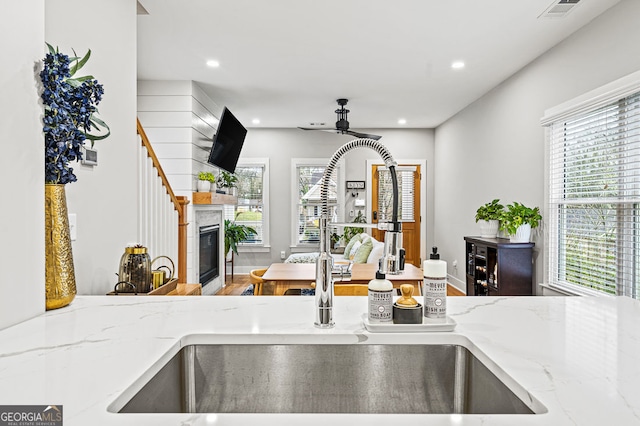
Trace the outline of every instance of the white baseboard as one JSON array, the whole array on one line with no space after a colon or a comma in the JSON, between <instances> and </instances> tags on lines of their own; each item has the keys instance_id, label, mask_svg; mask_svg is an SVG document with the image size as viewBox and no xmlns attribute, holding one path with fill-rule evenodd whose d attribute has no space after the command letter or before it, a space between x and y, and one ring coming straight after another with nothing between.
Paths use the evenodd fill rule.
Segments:
<instances>
[{"instance_id":1,"label":"white baseboard","mask_svg":"<svg viewBox=\"0 0 640 426\"><path fill-rule=\"evenodd\" d=\"M466 294L466 282L462 281L455 277L449 274L448 274L447 278L447 282L458 290L465 294Z\"/></svg>"}]
</instances>

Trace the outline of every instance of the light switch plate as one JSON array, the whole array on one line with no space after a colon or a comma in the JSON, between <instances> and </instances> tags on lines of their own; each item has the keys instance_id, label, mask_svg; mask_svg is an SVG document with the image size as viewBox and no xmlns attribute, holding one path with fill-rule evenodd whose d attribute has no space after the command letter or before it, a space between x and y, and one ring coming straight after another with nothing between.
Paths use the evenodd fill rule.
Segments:
<instances>
[{"instance_id":1,"label":"light switch plate","mask_svg":"<svg viewBox=\"0 0 640 426\"><path fill-rule=\"evenodd\" d=\"M84 165L93 166L97 166L98 162L98 153L96 149L94 148L90 148L86 146L82 146L83 153L82 164Z\"/></svg>"}]
</instances>

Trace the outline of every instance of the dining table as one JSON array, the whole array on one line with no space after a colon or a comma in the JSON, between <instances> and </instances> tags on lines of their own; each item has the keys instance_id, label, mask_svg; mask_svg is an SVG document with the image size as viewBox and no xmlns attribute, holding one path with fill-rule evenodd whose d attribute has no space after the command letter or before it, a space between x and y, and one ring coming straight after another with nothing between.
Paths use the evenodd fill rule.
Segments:
<instances>
[{"instance_id":1,"label":"dining table","mask_svg":"<svg viewBox=\"0 0 640 426\"><path fill-rule=\"evenodd\" d=\"M315 283L316 267L316 263L272 263L262 277L265 282L272 282L274 285L274 295L284 295L288 289L307 289L314 288ZM404 270L397 274L386 274L385 278L392 282L395 288L399 288L401 284L412 284L414 287L414 295L422 295L421 289L423 280L423 275L421 269L412 264L405 264ZM373 263L353 263L351 269L351 277L349 281L336 281L334 285L338 286L342 283L357 284L366 284L375 277L378 265Z\"/></svg>"}]
</instances>

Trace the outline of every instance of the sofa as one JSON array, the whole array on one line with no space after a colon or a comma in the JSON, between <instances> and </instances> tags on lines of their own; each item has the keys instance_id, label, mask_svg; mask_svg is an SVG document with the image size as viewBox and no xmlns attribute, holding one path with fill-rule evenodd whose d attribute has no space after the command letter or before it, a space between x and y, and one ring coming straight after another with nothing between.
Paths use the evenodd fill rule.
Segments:
<instances>
[{"instance_id":1,"label":"sofa","mask_svg":"<svg viewBox=\"0 0 640 426\"><path fill-rule=\"evenodd\" d=\"M377 263L383 254L384 248L384 243L377 240L365 232L352 237L345 247L344 253L338 254L332 254L334 262L373 263ZM319 255L319 252L312 252L308 253L299 253L291 254L285 261L285 263L314 263Z\"/></svg>"}]
</instances>

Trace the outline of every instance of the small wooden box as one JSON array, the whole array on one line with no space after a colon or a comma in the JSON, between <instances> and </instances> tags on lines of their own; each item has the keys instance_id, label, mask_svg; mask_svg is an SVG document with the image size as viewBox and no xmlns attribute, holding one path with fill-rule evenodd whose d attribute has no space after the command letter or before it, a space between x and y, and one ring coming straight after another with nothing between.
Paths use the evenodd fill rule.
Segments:
<instances>
[{"instance_id":1,"label":"small wooden box","mask_svg":"<svg viewBox=\"0 0 640 426\"><path fill-rule=\"evenodd\" d=\"M193 197L192 195L193 203L194 204L211 204L212 202L212 193L210 192L193 192Z\"/></svg>"}]
</instances>

